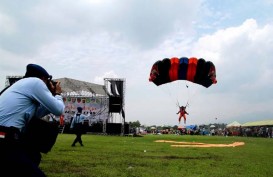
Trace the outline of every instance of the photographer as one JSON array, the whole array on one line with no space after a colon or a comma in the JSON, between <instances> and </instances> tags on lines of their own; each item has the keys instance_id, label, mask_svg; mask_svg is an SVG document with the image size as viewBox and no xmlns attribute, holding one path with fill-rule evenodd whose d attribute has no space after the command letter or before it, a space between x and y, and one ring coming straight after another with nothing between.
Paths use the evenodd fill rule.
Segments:
<instances>
[{"instance_id":1,"label":"photographer","mask_svg":"<svg viewBox=\"0 0 273 177\"><path fill-rule=\"evenodd\" d=\"M37 129L45 130L42 127L30 125L33 120L39 119L50 113L58 116L62 114L65 106L61 94L62 90L59 82L55 83L51 80L52 78L44 68L35 64L27 64L25 76L5 90L0 97L0 166L0 174L2 177L7 176L28 176L43 177L46 175L38 168L41 160L41 150L36 147L36 141L33 137L38 138ZM53 145L55 142L53 137L53 139ZM41 139L45 137L44 134Z\"/></svg>"}]
</instances>

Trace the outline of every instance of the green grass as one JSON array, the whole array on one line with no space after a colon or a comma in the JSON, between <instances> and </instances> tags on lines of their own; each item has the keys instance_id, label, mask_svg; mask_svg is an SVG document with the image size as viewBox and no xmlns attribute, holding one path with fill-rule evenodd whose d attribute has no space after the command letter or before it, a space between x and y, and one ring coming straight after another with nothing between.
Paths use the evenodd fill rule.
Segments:
<instances>
[{"instance_id":1,"label":"green grass","mask_svg":"<svg viewBox=\"0 0 273 177\"><path fill-rule=\"evenodd\" d=\"M106 136L98 135L83 135L82 138L84 143L84 147L80 147L78 143L76 147L70 147L76 135L66 134L60 134L52 150L48 154L44 154L40 166L42 170L46 173L48 177L144 177L217 177L265 177L272 176L273 172L273 139L265 138L232 137L212 136L195 136L185 135L181 136L173 135L146 135L142 137ZM239 141L245 142L245 146L231 147L199 148L187 147L181 148L171 147L169 143L156 143L155 140L167 140L221 144L223 143L228 144Z\"/></svg>"}]
</instances>

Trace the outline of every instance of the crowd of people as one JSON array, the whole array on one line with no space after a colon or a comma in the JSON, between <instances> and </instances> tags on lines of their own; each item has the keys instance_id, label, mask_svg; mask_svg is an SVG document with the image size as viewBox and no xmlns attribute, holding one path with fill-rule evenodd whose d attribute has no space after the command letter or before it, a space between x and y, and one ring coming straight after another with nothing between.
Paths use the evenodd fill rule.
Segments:
<instances>
[{"instance_id":1,"label":"crowd of people","mask_svg":"<svg viewBox=\"0 0 273 177\"><path fill-rule=\"evenodd\" d=\"M273 138L272 135L273 137L272 131L273 127L271 126L258 126L248 127L244 127L238 126L240 127L233 127L221 129L213 129L209 131L210 136L211 135L228 136L236 136L253 137L258 137Z\"/></svg>"}]
</instances>

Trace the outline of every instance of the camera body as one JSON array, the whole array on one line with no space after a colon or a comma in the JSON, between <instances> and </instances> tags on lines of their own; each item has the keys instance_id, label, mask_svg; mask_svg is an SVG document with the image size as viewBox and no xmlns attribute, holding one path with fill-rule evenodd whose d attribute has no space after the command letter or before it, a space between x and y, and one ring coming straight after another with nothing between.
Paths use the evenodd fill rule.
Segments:
<instances>
[{"instance_id":1,"label":"camera body","mask_svg":"<svg viewBox=\"0 0 273 177\"><path fill-rule=\"evenodd\" d=\"M57 82L51 80L52 85L55 87L56 87L57 83Z\"/></svg>"},{"instance_id":2,"label":"camera body","mask_svg":"<svg viewBox=\"0 0 273 177\"><path fill-rule=\"evenodd\" d=\"M55 95L56 91L56 88L57 82L53 81L54 80L50 80L47 82L47 86L49 90L50 90L53 95ZM52 86L53 86L53 87L52 88Z\"/></svg>"}]
</instances>

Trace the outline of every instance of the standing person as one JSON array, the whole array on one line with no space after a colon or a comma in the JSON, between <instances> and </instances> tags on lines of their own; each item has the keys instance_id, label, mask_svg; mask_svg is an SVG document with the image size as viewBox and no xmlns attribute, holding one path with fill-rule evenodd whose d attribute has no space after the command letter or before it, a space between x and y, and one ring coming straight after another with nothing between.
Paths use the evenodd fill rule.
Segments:
<instances>
[{"instance_id":1,"label":"standing person","mask_svg":"<svg viewBox=\"0 0 273 177\"><path fill-rule=\"evenodd\" d=\"M44 142L45 138L41 140L37 139L34 140L28 137L40 137L34 132L38 129L44 130L44 127L40 127L30 126L31 122L38 120L48 114L51 113L58 116L63 113L65 107L61 94L62 90L58 81L55 85L52 80L51 82L52 76L42 67L35 64L27 64L25 76L5 90L0 97L0 160L0 167L1 177L10 176L46 177L46 176L39 166L41 159L41 151L37 145L37 141ZM55 143L55 136L52 141ZM51 138L50 134L47 135Z\"/></svg>"},{"instance_id":2,"label":"standing person","mask_svg":"<svg viewBox=\"0 0 273 177\"><path fill-rule=\"evenodd\" d=\"M60 126L64 126L64 115L63 114L61 115L60 116L59 122Z\"/></svg>"},{"instance_id":3,"label":"standing person","mask_svg":"<svg viewBox=\"0 0 273 177\"><path fill-rule=\"evenodd\" d=\"M186 107L182 106L180 108L179 106L179 111L176 113L179 114L179 125L181 121L182 116L184 119L184 124L186 124L186 113L188 116L188 113L186 111Z\"/></svg>"},{"instance_id":4,"label":"standing person","mask_svg":"<svg viewBox=\"0 0 273 177\"><path fill-rule=\"evenodd\" d=\"M272 127L269 127L268 130L268 137L271 138L272 138Z\"/></svg>"},{"instance_id":5,"label":"standing person","mask_svg":"<svg viewBox=\"0 0 273 177\"><path fill-rule=\"evenodd\" d=\"M73 147L75 146L78 141L82 147L83 145L81 137L82 136L84 127L83 124L86 117L86 116L82 114L82 107L77 107L77 113L74 115L70 128L73 129L73 130L76 135L76 137L71 146Z\"/></svg>"}]
</instances>

